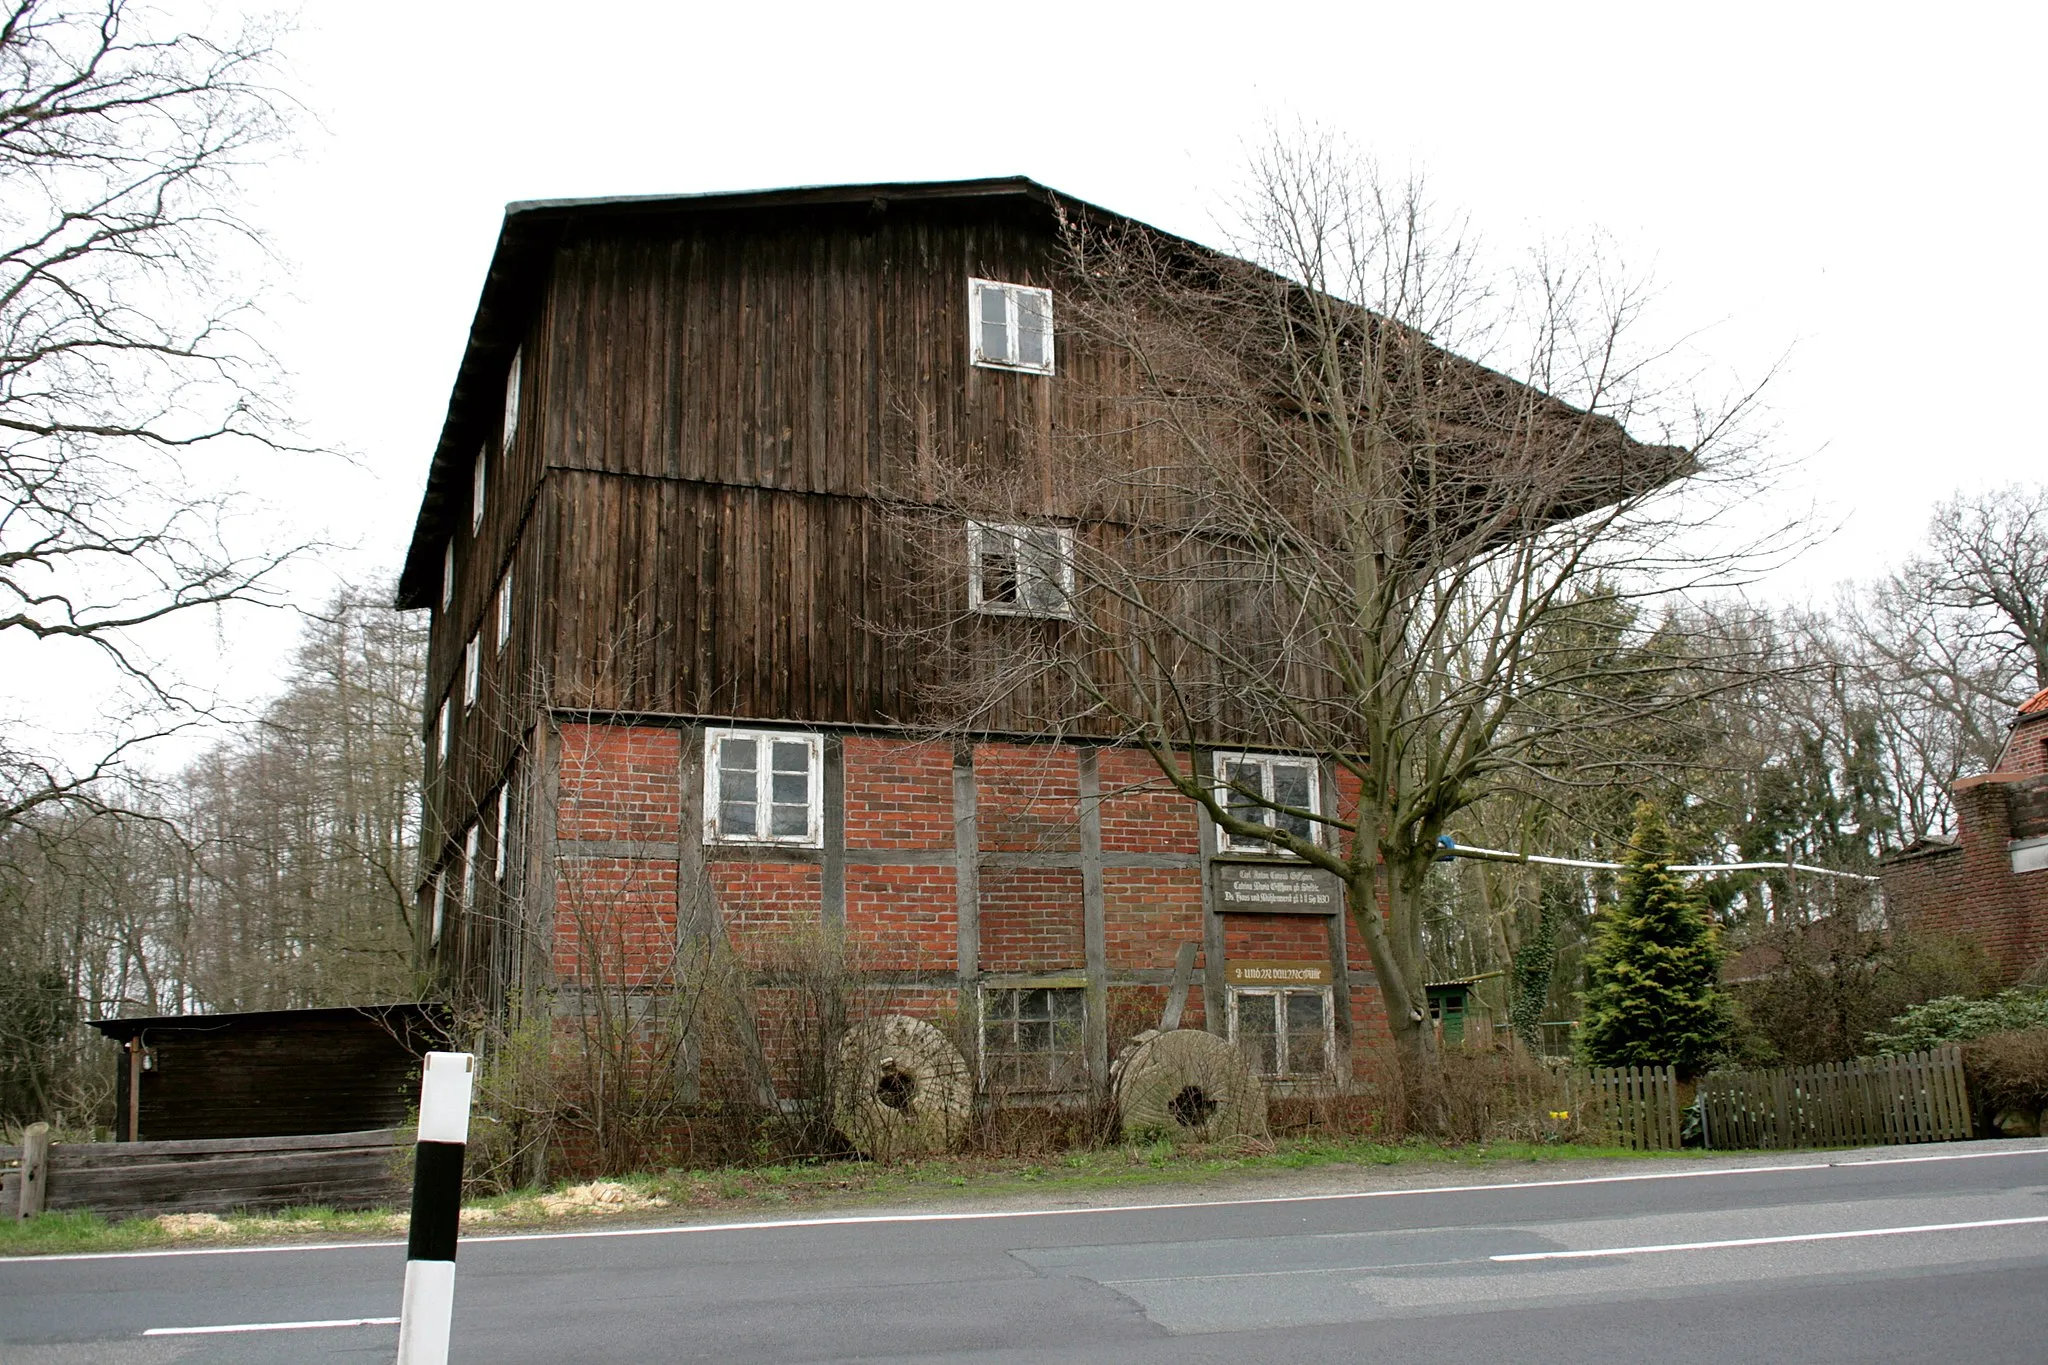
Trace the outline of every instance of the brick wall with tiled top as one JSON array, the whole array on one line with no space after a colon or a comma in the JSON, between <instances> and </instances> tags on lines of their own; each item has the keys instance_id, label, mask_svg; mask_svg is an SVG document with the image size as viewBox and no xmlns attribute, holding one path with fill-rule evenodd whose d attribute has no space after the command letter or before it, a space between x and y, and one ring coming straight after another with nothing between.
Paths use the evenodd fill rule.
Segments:
<instances>
[{"instance_id":1,"label":"brick wall with tiled top","mask_svg":"<svg viewBox=\"0 0 2048 1365\"><path fill-rule=\"evenodd\" d=\"M1917 931L1970 938L1984 948L2004 981L2016 980L2048 956L2048 870L2014 873L2011 849L2016 805L2034 828L2033 808L2046 784L2039 777L2015 781L2005 774L1990 774L1961 780L1954 785L1958 832L1955 847L1916 851L1891 861L1882 871L1887 903L1899 922Z\"/></svg>"},{"instance_id":2,"label":"brick wall with tiled top","mask_svg":"<svg viewBox=\"0 0 2048 1365\"><path fill-rule=\"evenodd\" d=\"M560 799L556 834L562 839L667 842L677 840L683 803L680 781L682 732L666 727L571 723L561 727Z\"/></svg>"}]
</instances>

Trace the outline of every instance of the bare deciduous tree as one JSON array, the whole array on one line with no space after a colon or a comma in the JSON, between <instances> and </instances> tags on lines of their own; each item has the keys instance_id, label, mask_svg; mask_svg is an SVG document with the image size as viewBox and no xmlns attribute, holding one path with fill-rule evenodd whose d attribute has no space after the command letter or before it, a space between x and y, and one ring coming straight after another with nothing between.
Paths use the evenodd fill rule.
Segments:
<instances>
[{"instance_id":1,"label":"bare deciduous tree","mask_svg":"<svg viewBox=\"0 0 2048 1365\"><path fill-rule=\"evenodd\" d=\"M275 448L287 428L266 396L275 391L275 369L243 325L251 310L244 283L255 239L233 208L236 175L282 136L281 99L267 83L273 54L268 31L254 27L225 37L151 32L123 0L13 0L0 15L0 645L73 643L93 653L134 696L139 718L98 762L68 767L16 742L0 748L0 823L50 801L82 798L125 759L137 735L158 732L195 708L146 643L151 626L261 594L279 556L230 550L222 531L230 502L189 486L184 462L195 452L252 440Z\"/></svg>"},{"instance_id":2,"label":"bare deciduous tree","mask_svg":"<svg viewBox=\"0 0 2048 1365\"><path fill-rule=\"evenodd\" d=\"M1042 488L970 473L927 451L906 521L927 527L930 563L960 565L958 521L1073 524L1072 582L1056 629L1026 629L968 611L958 574L933 586L955 609L926 641L953 656L932 704L952 724L974 728L1003 713L1051 732L1085 721L1151 753L1162 779L1201 807L1227 838L1289 854L1338 878L1373 963L1410 1079L1429 1083L1439 1074L1424 994L1423 888L1448 822L1506 779L1613 780L1655 756L1616 751L1614 731L1747 674L1739 657L1693 647L1669 615L1611 610L1617 602L1721 579L1736 560L1702 548L1705 493L1742 463L1742 399L1718 412L1651 383L1659 360L1632 341L1646 298L1591 260L1538 259L1526 273L1488 273L1461 226L1441 230L1418 183L1388 184L1326 145L1277 142L1255 162L1234 259L1124 225L1072 224L1061 328L1071 356L1092 349L1104 374L1091 428L1053 433L1055 471ZM1289 793L1228 763L1232 750L1286 751L1318 757L1326 789Z\"/></svg>"}]
</instances>

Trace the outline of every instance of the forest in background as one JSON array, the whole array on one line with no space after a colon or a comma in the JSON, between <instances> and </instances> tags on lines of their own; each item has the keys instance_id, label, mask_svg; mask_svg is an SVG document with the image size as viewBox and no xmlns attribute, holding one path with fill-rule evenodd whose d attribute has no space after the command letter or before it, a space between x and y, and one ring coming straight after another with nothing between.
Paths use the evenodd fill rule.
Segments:
<instances>
[{"instance_id":1,"label":"forest in background","mask_svg":"<svg viewBox=\"0 0 2048 1365\"><path fill-rule=\"evenodd\" d=\"M113 1069L85 1020L110 1016L354 1004L413 998L421 987L412 962L426 617L392 610L387 586L346 591L305 620L301 642L275 699L179 771L100 784L87 799L47 803L0 827L0 1121L89 1120L108 1101ZM1873 871L1883 855L1951 828L1950 783L1996 763L2013 709L2048 682L2048 489L2015 487L1942 505L1923 547L1892 575L1845 589L1828 607L1768 610L1728 601L1671 608L1674 629L1723 639L1747 676L1663 721L1673 734L1612 737L1616 757L1627 751L1683 755L1654 777L1610 778L1594 753L1564 779L1536 774L1477 805L1455 830L1460 843L1568 857L1612 858L1627 840L1634 802L1648 796L1669 812L1681 852L1697 861L1798 861L1849 871ZM1865 1032L1916 1000L1970 988L1978 967L1961 947L1878 937L1883 906L1859 884L1746 872L1704 882L1731 949L1774 946L1774 970L1741 994L1750 1059L1799 1061L1853 1050ZM1616 892L1610 875L1460 860L1436 876L1427 936L1432 978L1500 975L1515 1023L1535 1044L1537 1024L1574 1018L1593 918ZM1629 651L1654 648L1655 634L1616 618L1610 679L1619 687L1640 676Z\"/></svg>"}]
</instances>

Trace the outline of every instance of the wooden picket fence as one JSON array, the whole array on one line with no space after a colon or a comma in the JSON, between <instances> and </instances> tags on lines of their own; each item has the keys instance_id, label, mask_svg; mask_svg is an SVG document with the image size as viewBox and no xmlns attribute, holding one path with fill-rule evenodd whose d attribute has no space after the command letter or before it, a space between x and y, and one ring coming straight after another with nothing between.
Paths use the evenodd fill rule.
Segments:
<instances>
[{"instance_id":1,"label":"wooden picket fence","mask_svg":"<svg viewBox=\"0 0 2048 1365\"><path fill-rule=\"evenodd\" d=\"M1895 1144L1967 1139L1973 1133L1960 1048L1951 1045L1925 1052L1792 1069L1713 1072L1700 1082L1705 1145L1716 1148L1781 1148Z\"/></svg>"},{"instance_id":2,"label":"wooden picket fence","mask_svg":"<svg viewBox=\"0 0 2048 1365\"><path fill-rule=\"evenodd\" d=\"M1596 1141L1639 1150L1675 1149L1683 1145L1674 1069L1670 1067L1627 1066L1567 1072L1566 1101L1580 1128Z\"/></svg>"}]
</instances>

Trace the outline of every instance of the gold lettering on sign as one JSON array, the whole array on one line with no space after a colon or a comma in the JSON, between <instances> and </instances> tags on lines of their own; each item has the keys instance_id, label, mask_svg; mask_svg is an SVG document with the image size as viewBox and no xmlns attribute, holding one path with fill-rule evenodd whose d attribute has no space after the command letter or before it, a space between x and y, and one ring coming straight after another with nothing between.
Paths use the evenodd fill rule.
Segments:
<instances>
[{"instance_id":1,"label":"gold lettering on sign","mask_svg":"<svg viewBox=\"0 0 2048 1365\"><path fill-rule=\"evenodd\" d=\"M1230 985L1324 985L1332 982L1332 969L1328 963L1306 962L1231 962L1226 965L1226 979Z\"/></svg>"}]
</instances>

